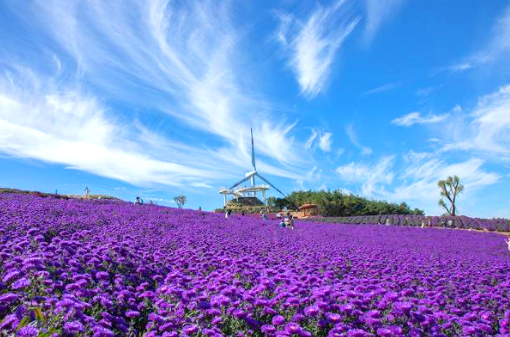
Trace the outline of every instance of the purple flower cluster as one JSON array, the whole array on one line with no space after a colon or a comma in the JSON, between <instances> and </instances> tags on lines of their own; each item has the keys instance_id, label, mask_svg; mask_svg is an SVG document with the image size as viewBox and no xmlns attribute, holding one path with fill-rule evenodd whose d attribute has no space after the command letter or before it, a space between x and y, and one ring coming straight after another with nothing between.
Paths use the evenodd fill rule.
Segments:
<instances>
[{"instance_id":1,"label":"purple flower cluster","mask_svg":"<svg viewBox=\"0 0 510 337\"><path fill-rule=\"evenodd\" d=\"M0 196L0 335L39 336L122 336L126 335L165 336L483 336L491 335L506 336L510 333L510 256L503 236L499 234L406 227L369 225L359 226L298 222L294 231L281 230L275 222L234 215L227 220L220 214L174 209L150 205L140 206L114 201L65 200L6 194Z\"/></svg>"},{"instance_id":2,"label":"purple flower cluster","mask_svg":"<svg viewBox=\"0 0 510 337\"><path fill-rule=\"evenodd\" d=\"M313 221L342 223L347 224L386 224L402 226L414 226L433 227L480 230L493 231L510 232L510 219L495 218L491 219L473 218L465 216L434 216L412 215L368 215L366 216L336 217L314 218Z\"/></svg>"}]
</instances>

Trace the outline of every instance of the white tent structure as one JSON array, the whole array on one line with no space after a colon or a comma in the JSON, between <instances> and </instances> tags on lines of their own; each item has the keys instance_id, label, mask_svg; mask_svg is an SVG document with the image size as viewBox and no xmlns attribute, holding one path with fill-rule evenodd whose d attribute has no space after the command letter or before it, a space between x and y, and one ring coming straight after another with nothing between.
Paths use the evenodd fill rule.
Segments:
<instances>
[{"instance_id":1,"label":"white tent structure","mask_svg":"<svg viewBox=\"0 0 510 337\"><path fill-rule=\"evenodd\" d=\"M226 206L228 200L228 195L232 195L237 198L240 197L248 197L246 196L257 197L257 192L261 192L262 196L262 200L264 204L267 204L266 195L266 191L272 188L274 189L285 197L285 194L257 172L255 158L255 154L253 134L253 130L251 128L251 141L252 149L251 153L252 161L252 171L246 173L245 177L233 185L229 188L223 188L218 192L224 196L224 206ZM255 177L257 177L267 184L256 185ZM237 187L248 181L250 181L250 186Z\"/></svg>"}]
</instances>

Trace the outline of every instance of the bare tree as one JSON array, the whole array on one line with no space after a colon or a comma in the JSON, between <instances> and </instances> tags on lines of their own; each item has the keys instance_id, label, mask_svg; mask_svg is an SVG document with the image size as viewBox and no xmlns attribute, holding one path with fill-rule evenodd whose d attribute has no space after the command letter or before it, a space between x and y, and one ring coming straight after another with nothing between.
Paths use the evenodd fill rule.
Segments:
<instances>
[{"instance_id":1,"label":"bare tree","mask_svg":"<svg viewBox=\"0 0 510 337\"><path fill-rule=\"evenodd\" d=\"M181 196L175 196L174 199L175 203L177 204L178 208L182 208L186 202L187 201L187 197L183 195L179 195Z\"/></svg>"},{"instance_id":2,"label":"bare tree","mask_svg":"<svg viewBox=\"0 0 510 337\"><path fill-rule=\"evenodd\" d=\"M453 216L457 216L456 207L456 200L459 194L463 192L464 186L460 182L459 176L450 176L445 180L438 180L438 187L440 188L441 192L440 191L441 196L446 198L448 205L442 197L439 201L439 205L445 209L449 215Z\"/></svg>"}]
</instances>

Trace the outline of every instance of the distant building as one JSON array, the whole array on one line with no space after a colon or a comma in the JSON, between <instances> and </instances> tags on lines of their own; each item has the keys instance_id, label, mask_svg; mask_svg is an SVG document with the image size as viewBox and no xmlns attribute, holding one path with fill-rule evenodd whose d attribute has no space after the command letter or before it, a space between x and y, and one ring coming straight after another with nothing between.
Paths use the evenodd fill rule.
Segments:
<instances>
[{"instance_id":1,"label":"distant building","mask_svg":"<svg viewBox=\"0 0 510 337\"><path fill-rule=\"evenodd\" d=\"M315 204L310 203L306 203L299 207L299 217L305 217L318 216L319 214L318 210L318 206Z\"/></svg>"}]
</instances>

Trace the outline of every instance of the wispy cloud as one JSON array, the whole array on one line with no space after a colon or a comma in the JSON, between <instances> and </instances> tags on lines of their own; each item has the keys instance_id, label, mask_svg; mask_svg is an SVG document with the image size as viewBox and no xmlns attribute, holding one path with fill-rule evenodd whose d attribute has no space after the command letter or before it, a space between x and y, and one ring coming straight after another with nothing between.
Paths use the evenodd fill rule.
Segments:
<instances>
[{"instance_id":1,"label":"wispy cloud","mask_svg":"<svg viewBox=\"0 0 510 337\"><path fill-rule=\"evenodd\" d=\"M364 146L359 142L357 134L354 128L354 123L349 123L351 124L346 125L345 130L352 144L361 150L362 155L369 155L372 153L372 149L368 147Z\"/></svg>"},{"instance_id":2,"label":"wispy cloud","mask_svg":"<svg viewBox=\"0 0 510 337\"><path fill-rule=\"evenodd\" d=\"M368 196L373 196L377 189L381 188L381 186L391 184L394 178L394 174L391 170L394 160L393 156L382 157L375 165L370 166L363 163L356 163L352 162L346 165L337 167L336 171L342 180L351 183L362 183L361 189L361 193Z\"/></svg>"},{"instance_id":3,"label":"wispy cloud","mask_svg":"<svg viewBox=\"0 0 510 337\"><path fill-rule=\"evenodd\" d=\"M329 152L331 151L332 139L332 135L334 135L330 132L326 132L320 136L319 143L319 148L324 152Z\"/></svg>"},{"instance_id":4,"label":"wispy cloud","mask_svg":"<svg viewBox=\"0 0 510 337\"><path fill-rule=\"evenodd\" d=\"M440 88L443 86L441 85L437 87L435 87L433 86L419 89L415 91L415 94L422 99L426 99Z\"/></svg>"},{"instance_id":5,"label":"wispy cloud","mask_svg":"<svg viewBox=\"0 0 510 337\"><path fill-rule=\"evenodd\" d=\"M231 9L226 1L217 7L210 2L188 1L179 3L161 0L128 2L35 0L30 8L22 4L10 6L26 22L32 22L26 29L47 43L40 50L40 59L50 61L32 64L31 59L12 51L8 58L0 60L8 64L31 64L30 70L13 74L13 69L3 72L1 98L2 151L10 154L54 162L101 175L142 185L148 183L204 185L225 178L249 163L249 128L253 125L260 169L268 173L288 177L297 177L307 167L306 160L296 154L295 147L299 145L291 134L296 122L288 122L285 117L273 111L271 103L263 98L256 85L246 80L246 70L239 71L242 64L243 27L234 26L230 17ZM114 105L119 102L130 106L134 110L150 111L169 123L178 126L179 134L157 134L138 122L134 113L119 111ZM12 31L11 40L5 41L4 48L16 43L16 32ZM204 134L214 141L214 147L201 140ZM75 133L93 135L92 138L73 138ZM183 133L188 141L181 141Z\"/></svg>"},{"instance_id":6,"label":"wispy cloud","mask_svg":"<svg viewBox=\"0 0 510 337\"><path fill-rule=\"evenodd\" d=\"M318 135L318 131L316 129L312 129L311 131L312 133L308 139L305 144L305 147L307 150L311 148Z\"/></svg>"},{"instance_id":7,"label":"wispy cloud","mask_svg":"<svg viewBox=\"0 0 510 337\"><path fill-rule=\"evenodd\" d=\"M318 148L324 152L330 152L332 144L332 139L333 133L314 128L310 131L312 132L305 144L305 148L315 150Z\"/></svg>"},{"instance_id":8,"label":"wispy cloud","mask_svg":"<svg viewBox=\"0 0 510 337\"><path fill-rule=\"evenodd\" d=\"M505 10L501 17L499 17L494 26L492 32L492 34L488 43L481 51L473 56L473 59L481 63L485 63L494 61L507 56L510 52L510 3Z\"/></svg>"},{"instance_id":9,"label":"wispy cloud","mask_svg":"<svg viewBox=\"0 0 510 337\"><path fill-rule=\"evenodd\" d=\"M428 116L422 117L419 112L412 112L408 114L398 118L394 119L391 123L399 126L403 126L407 127L411 126L415 124L430 124L437 123L443 121L448 118L448 114L439 115L435 115L429 114Z\"/></svg>"},{"instance_id":10,"label":"wispy cloud","mask_svg":"<svg viewBox=\"0 0 510 337\"><path fill-rule=\"evenodd\" d=\"M339 0L329 7L317 6L315 10L307 17L303 19L284 13L279 13L280 25L276 33L277 40L281 43L288 57L288 64L294 73L299 84L304 97L311 99L323 91L328 78L336 55L344 41L352 32L360 20L359 16L353 16L350 12L347 0Z\"/></svg>"},{"instance_id":11,"label":"wispy cloud","mask_svg":"<svg viewBox=\"0 0 510 337\"><path fill-rule=\"evenodd\" d=\"M446 72L450 73L450 74L463 72L469 70L473 68L473 66L471 62L463 62L459 63L437 69L434 73L435 74L442 72Z\"/></svg>"},{"instance_id":12,"label":"wispy cloud","mask_svg":"<svg viewBox=\"0 0 510 337\"><path fill-rule=\"evenodd\" d=\"M462 197L460 203L461 211L466 212L462 208L464 202L476 196L476 191L483 188L497 183L501 177L497 174L488 171L483 168L484 160L477 158L472 158L462 162L448 163L437 154L410 152L404 156L404 165L400 176L402 180L400 184L390 191L388 190L385 196L393 200L407 200L419 203L424 207L427 213L438 214L440 210L437 205L439 197L439 192L437 186L437 181L446 177L454 175L458 175L465 186L465 192Z\"/></svg>"},{"instance_id":13,"label":"wispy cloud","mask_svg":"<svg viewBox=\"0 0 510 337\"><path fill-rule=\"evenodd\" d=\"M359 193L369 197L380 198L397 202L406 201L423 207L427 214L437 214L441 211L437 204L439 193L437 186L437 181L451 175L458 175L466 188L460 203L461 211L464 202L476 197L476 191L496 183L502 178L498 175L483 168L484 160L477 158L471 158L465 161L449 163L438 154L424 152L420 153L411 151L403 156L403 164L395 168L396 156L383 156L374 165L361 162L357 163L352 162L346 165L338 167L336 171L343 181L351 185L361 184Z\"/></svg>"},{"instance_id":14,"label":"wispy cloud","mask_svg":"<svg viewBox=\"0 0 510 337\"><path fill-rule=\"evenodd\" d=\"M405 1L406 0L365 0L367 16L366 22L366 26L364 38L366 44L370 44L374 38L377 32L383 23L391 18L401 8Z\"/></svg>"},{"instance_id":15,"label":"wispy cloud","mask_svg":"<svg viewBox=\"0 0 510 337\"><path fill-rule=\"evenodd\" d=\"M469 116L469 122L460 121L455 124L455 131L448 134L451 138L442 150L469 150L481 152L488 154L497 154L499 159L503 159L502 154L508 158L510 154L510 85L506 85L493 93L480 98L477 105Z\"/></svg>"},{"instance_id":16,"label":"wispy cloud","mask_svg":"<svg viewBox=\"0 0 510 337\"><path fill-rule=\"evenodd\" d=\"M479 48L479 50L466 57L461 61L450 66L444 67L437 70L436 73L446 71L450 73L457 73L466 71L483 65L501 62L508 64L508 61L510 53L510 3L506 8L501 16L495 22L491 30L491 35L486 39L488 42Z\"/></svg>"},{"instance_id":17,"label":"wispy cloud","mask_svg":"<svg viewBox=\"0 0 510 337\"><path fill-rule=\"evenodd\" d=\"M400 82L396 83L388 83L383 85L376 88L371 89L363 93L363 95L367 95L376 94L393 90L398 88L402 85L401 84Z\"/></svg>"},{"instance_id":18,"label":"wispy cloud","mask_svg":"<svg viewBox=\"0 0 510 337\"><path fill-rule=\"evenodd\" d=\"M195 184L210 179L218 178L220 172L152 158L132 140L132 131L122 126L120 122L108 116L107 110L96 98L85 95L76 90L69 90L61 92L52 89L52 82L48 80L41 83L37 81L29 83L25 80L22 86L13 72L7 81L4 77L0 82L0 151L16 157L29 158L65 165L70 168L86 171L137 185L163 184L170 185Z\"/></svg>"}]
</instances>

